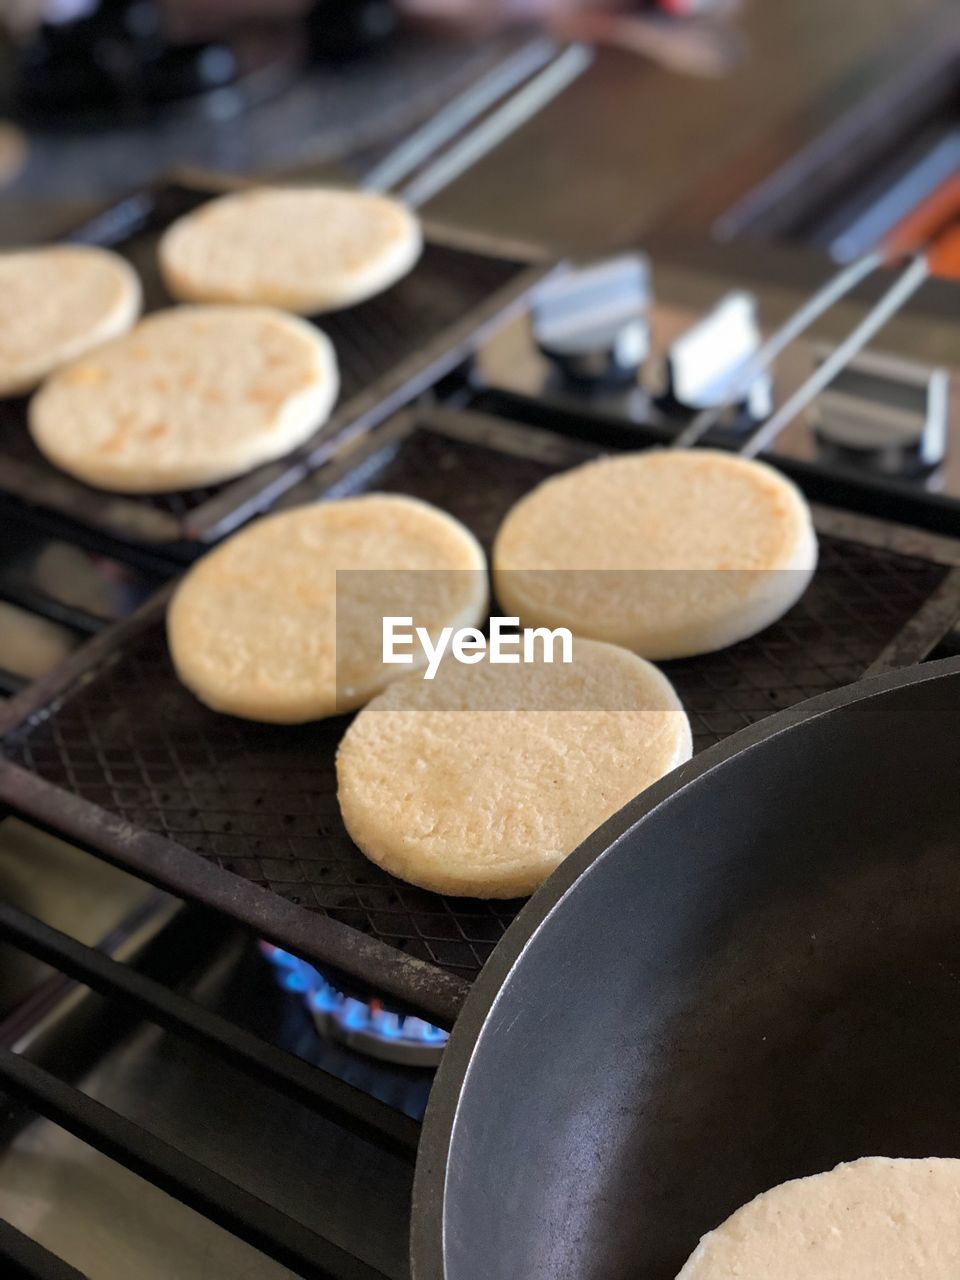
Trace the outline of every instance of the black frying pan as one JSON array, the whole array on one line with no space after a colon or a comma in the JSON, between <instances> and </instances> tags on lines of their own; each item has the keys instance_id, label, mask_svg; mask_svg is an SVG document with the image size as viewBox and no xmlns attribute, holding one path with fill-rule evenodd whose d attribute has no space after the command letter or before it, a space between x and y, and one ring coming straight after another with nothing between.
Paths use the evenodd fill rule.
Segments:
<instances>
[{"instance_id":1,"label":"black frying pan","mask_svg":"<svg viewBox=\"0 0 960 1280\"><path fill-rule=\"evenodd\" d=\"M830 693L735 736L689 763L626 807L571 856L518 917L477 982L445 1052L425 1124L414 1195L413 1273L421 1280L672 1280L701 1235L764 1188L863 1155L960 1156L960 661L951 659Z\"/></svg>"}]
</instances>

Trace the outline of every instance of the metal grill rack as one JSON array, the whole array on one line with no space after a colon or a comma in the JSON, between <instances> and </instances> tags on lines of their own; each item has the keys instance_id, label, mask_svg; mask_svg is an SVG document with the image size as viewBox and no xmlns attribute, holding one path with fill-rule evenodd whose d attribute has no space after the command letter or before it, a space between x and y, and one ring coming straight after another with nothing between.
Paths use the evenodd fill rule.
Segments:
<instances>
[{"instance_id":1,"label":"metal grill rack","mask_svg":"<svg viewBox=\"0 0 960 1280\"><path fill-rule=\"evenodd\" d=\"M336 439L363 431L384 420L462 362L496 323L522 302L547 268L535 264L533 249L497 245L477 235L458 235L428 225L424 253L413 271L385 293L355 307L320 318L337 352L341 376L340 398L331 420L294 454L221 486L156 496L134 497L102 493L59 471L35 448L26 427L26 400L0 401L0 492L129 542L157 547L180 556L193 554L264 508L328 456ZM139 272L147 311L170 304L156 265L156 245L159 235L174 220L217 193L181 184L165 184L124 199L69 235L68 240L110 248L125 255Z\"/></svg>"},{"instance_id":2,"label":"metal grill rack","mask_svg":"<svg viewBox=\"0 0 960 1280\"><path fill-rule=\"evenodd\" d=\"M9 762L0 768L0 797L29 816L187 898L224 910L274 942L361 990L385 995L447 1027L455 1018L465 992L522 904L447 898L405 886L368 862L345 835L336 801L334 755L345 720L294 727L262 726L214 714L178 685L165 650L163 594L137 616L95 639L52 678L22 693L0 717ZM960 616L960 545L949 539L818 508L822 563L806 596L779 624L725 652L669 664L669 673L690 714L698 750L780 708L880 669L921 660ZM422 411L401 416L327 466L290 500L376 490L412 493L452 511L487 545L507 508L540 479L597 453L594 446L556 434L474 414Z\"/></svg>"}]
</instances>

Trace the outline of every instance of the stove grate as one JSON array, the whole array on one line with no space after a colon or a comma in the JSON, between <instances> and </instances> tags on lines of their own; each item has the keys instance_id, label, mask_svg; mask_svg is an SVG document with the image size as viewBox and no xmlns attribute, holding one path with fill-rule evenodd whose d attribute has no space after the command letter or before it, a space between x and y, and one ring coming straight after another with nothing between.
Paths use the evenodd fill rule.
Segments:
<instances>
[{"instance_id":1,"label":"stove grate","mask_svg":"<svg viewBox=\"0 0 960 1280\"><path fill-rule=\"evenodd\" d=\"M80 1272L0 1218L0 1260L5 1260L12 1269L12 1274L28 1280L87 1280Z\"/></svg>"},{"instance_id":2,"label":"stove grate","mask_svg":"<svg viewBox=\"0 0 960 1280\"><path fill-rule=\"evenodd\" d=\"M0 904L0 940L46 963L78 983L134 1009L140 1015L268 1085L279 1094L309 1108L410 1165L414 1162L419 1135L419 1123L311 1064L280 1049L95 948L82 944L9 904ZM242 1187L8 1047L0 1046L0 1091L10 1099L53 1122L307 1280L382 1280L382 1273L255 1196ZM84 1280L80 1273L0 1219L0 1259L6 1258L19 1274L39 1280Z\"/></svg>"}]
</instances>

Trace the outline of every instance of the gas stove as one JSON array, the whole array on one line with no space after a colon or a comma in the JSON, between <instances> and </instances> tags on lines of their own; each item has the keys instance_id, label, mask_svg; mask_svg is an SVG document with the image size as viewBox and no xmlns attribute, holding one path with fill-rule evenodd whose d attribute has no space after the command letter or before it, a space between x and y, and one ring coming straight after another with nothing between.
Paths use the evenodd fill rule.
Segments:
<instances>
[{"instance_id":1,"label":"gas stove","mask_svg":"<svg viewBox=\"0 0 960 1280\"><path fill-rule=\"evenodd\" d=\"M140 1195L136 1178L49 1123L15 1107L8 1115L0 1158L0 1216L95 1279L169 1274L171 1238L179 1243L178 1277L226 1275L245 1265L268 1277L290 1274L249 1250L257 1240L307 1274L302 1251L342 1244L386 1276L404 1276L410 1151L448 1031L392 998L358 988L274 943L268 943L8 816L0 826L0 863L8 889L0 935L53 962L61 976L19 959L5 994L0 1042L42 1068L51 1064L86 1091L167 1139L177 1153L215 1166L298 1222L321 1222L322 1247L283 1227L275 1239L263 1221L233 1237L241 1210L215 1187L213 1224L155 1191ZM547 438L559 429L603 448L639 447L671 438L724 387L724 372L736 366L797 297L781 284L752 282L630 255L587 274L588 339L618 359L570 362L576 288L541 295L537 311L506 328L434 393L454 410L528 424ZM782 436L770 458L798 477L812 496L848 509L960 536L960 417L947 363L922 359L923 350L942 351L951 327L921 307L904 315L849 383L836 386ZM28 509L9 506L2 514L0 684L8 695L42 675L102 628L127 617L180 568L156 549L134 548ZM928 464L878 469L875 458L824 450L825 424L848 425L876 397L901 405L902 419L939 445ZM733 448L773 395L779 401L819 360L830 343L829 329L790 351L769 385L752 392L712 442ZM26 911L160 986L128 989L57 935L31 934L20 913ZM350 1088L348 1097L313 1097L303 1112L304 1082L291 1063L305 1060ZM222 1021L195 1026L180 1005L168 1009L159 990L186 993ZM82 922L70 904L96 883L97 914ZM264 1062L241 1034L251 1032L282 1051ZM188 1173L175 1158L165 1174L178 1197ZM613 329L597 322L613 280ZM16 869L26 855L44 874L24 879ZM414 1128L392 1131L391 1116L406 1117ZM19 1096L29 1101L35 1081L26 1080ZM617 325L627 325L630 340L617 342Z\"/></svg>"},{"instance_id":2,"label":"gas stove","mask_svg":"<svg viewBox=\"0 0 960 1280\"><path fill-rule=\"evenodd\" d=\"M199 1162L215 1166L284 1214L310 1224L386 1276L404 1276L411 1168L398 1139L383 1148L323 1118L325 1108L298 1079L288 1080L290 1063L312 1064L343 1089L415 1127L425 1108L432 1070L447 1033L336 992L315 970L256 941L221 917L195 908L4 811L0 825L0 1049L68 1081ZM48 1120L8 1101L0 1120L0 1250L46 1276L46 1249L92 1280L123 1278L205 1280L247 1274L283 1280L294 1274ZM0 604L0 683L10 695L63 660L99 630L127 616L176 570L173 565L19 515L0 521ZM52 932L44 941L76 947L72 959L98 958L183 996L223 1020L218 1029L228 1040L246 1034L264 1045L237 1071L203 1046L162 1030L137 998L118 998L62 957L20 946L9 929L19 921L37 921ZM274 1054L284 1080L278 1088L270 1069Z\"/></svg>"},{"instance_id":3,"label":"gas stove","mask_svg":"<svg viewBox=\"0 0 960 1280\"><path fill-rule=\"evenodd\" d=\"M54 818L45 793L20 792L18 809L0 810L0 1060L9 1097L0 1121L0 1253L19 1273L79 1280L178 1279L407 1276L409 1210L418 1127L455 1010L518 907L427 901L352 877L315 893L318 912L303 926L303 883L234 884L236 901L200 906L208 877L174 891L158 866L171 857L186 813L156 785L155 830L131 842L123 822L102 823L94 840L85 815L129 786L130 752L109 747L110 730L123 708L97 693L104 666L88 673L94 694L72 723L59 717L56 696L41 711L49 732L34 751L38 770L62 759L70 792L87 798ZM732 383L753 349L832 269L826 251L852 228L862 235L866 210L850 190L825 200L830 146L794 166L790 200L776 181L754 198L721 184L627 258L625 274L606 263L593 278L602 303L585 349L564 308L515 322L433 390L420 427L386 425L381 457L373 447L359 467L400 485L456 475L465 519L481 515L475 488L503 481L512 460L530 477L592 451L670 442ZM769 457L832 509L822 527L835 544L834 575L804 631L727 670L752 683L742 707L706 672L695 689L701 745L823 686L958 649L955 538L960 538L960 415L955 371L957 288L942 281L924 290L855 368L781 435ZM227 169L319 163L340 155L363 110L362 146L377 148L401 98L417 116L510 50L453 48L441 66L436 48L393 44L378 62L292 75L282 61L146 120L128 119L82 141L56 122L37 134L14 195L106 197L183 159ZM15 696L78 655L88 640L128 618L182 569L182 561L12 502L0 508L0 697ZM781 403L837 344L871 297L868 287L778 360L772 379L758 382L710 443L734 449L773 403ZM909 119L926 128L932 91L946 104L945 125L893 176L932 182L950 144L955 97L938 72ZM417 975L420 1002L377 989L363 945L372 934L396 986ZM309 942L332 919L343 965L324 967ZM206 834L241 865L250 830L231 833L213 824ZM270 942L245 907L269 895L278 925ZM783 658L799 648L813 655L799 675ZM308 479L287 500L311 500L320 492ZM162 776L165 758L139 760ZM806 216L815 204L825 213L815 228ZM145 704L155 686L135 686Z\"/></svg>"},{"instance_id":4,"label":"gas stove","mask_svg":"<svg viewBox=\"0 0 960 1280\"><path fill-rule=\"evenodd\" d=\"M271 967L248 937L51 837L8 820L0 823L0 872L5 926L11 902L68 932L117 962L230 1028L230 1037L257 1037L259 1068L237 1070L200 1042L165 1031L127 1002L98 995L3 944L0 1046L16 1050L21 1060L77 1085L84 1095L118 1113L140 1133L147 1129L177 1154L167 1172L177 1177L194 1161L250 1192L258 1227L285 1219L320 1239L314 1257L358 1255L370 1270L341 1273L399 1278L406 1274L407 1222L412 1166L401 1141L379 1145L324 1115L324 1105L287 1075L279 1086L268 1066L298 1064L311 1078L328 1079L392 1118L399 1139L424 1113L432 1072L377 1063L331 1041L321 1040L300 998L276 986ZM34 1116L22 1105L6 1103L0 1121L0 1245L4 1254L33 1267L28 1275L155 1280L218 1280L237 1275L279 1280L322 1272L275 1262L231 1232L232 1196L221 1198L221 1213L196 1212L163 1191L60 1125ZM67 1260L75 1270L47 1269L47 1252ZM280 1249L292 1248L298 1234L291 1224ZM27 859L32 870L27 884L22 872Z\"/></svg>"}]
</instances>

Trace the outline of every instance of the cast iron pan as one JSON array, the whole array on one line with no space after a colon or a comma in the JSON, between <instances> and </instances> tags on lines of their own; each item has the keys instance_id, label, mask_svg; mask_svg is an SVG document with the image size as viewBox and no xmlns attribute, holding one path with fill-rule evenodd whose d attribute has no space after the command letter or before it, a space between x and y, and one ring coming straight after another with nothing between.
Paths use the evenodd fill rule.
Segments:
<instances>
[{"instance_id":1,"label":"cast iron pan","mask_svg":"<svg viewBox=\"0 0 960 1280\"><path fill-rule=\"evenodd\" d=\"M414 1194L413 1275L424 1280L672 1280L701 1235L764 1188L865 1154L960 1157L960 660L952 659L848 687L784 712L704 753L616 814L565 863L516 919L473 988L444 1057L426 1119Z\"/></svg>"}]
</instances>

